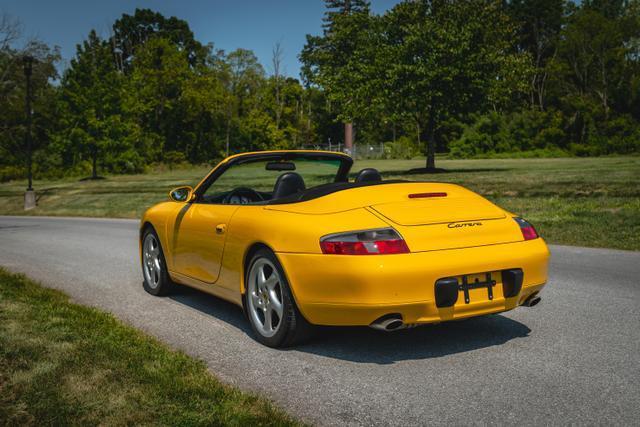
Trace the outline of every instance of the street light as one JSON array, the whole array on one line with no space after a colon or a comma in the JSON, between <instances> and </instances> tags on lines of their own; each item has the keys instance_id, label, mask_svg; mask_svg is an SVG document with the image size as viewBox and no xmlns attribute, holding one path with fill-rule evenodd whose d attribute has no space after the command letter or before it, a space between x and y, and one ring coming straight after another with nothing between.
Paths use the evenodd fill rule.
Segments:
<instances>
[{"instance_id":1,"label":"street light","mask_svg":"<svg viewBox=\"0 0 640 427\"><path fill-rule=\"evenodd\" d=\"M25 193L25 199L24 210L35 208L36 202L35 192L32 186L32 145L31 130L32 120L31 97L31 80L34 58L29 55L24 55L23 60L24 72L26 80L26 124L25 143L27 150L28 187Z\"/></svg>"}]
</instances>

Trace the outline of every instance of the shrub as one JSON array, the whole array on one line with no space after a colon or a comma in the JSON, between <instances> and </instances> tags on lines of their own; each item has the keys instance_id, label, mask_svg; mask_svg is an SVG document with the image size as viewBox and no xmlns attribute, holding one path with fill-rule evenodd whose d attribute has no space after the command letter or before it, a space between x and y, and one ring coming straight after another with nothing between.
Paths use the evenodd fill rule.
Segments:
<instances>
[{"instance_id":1,"label":"shrub","mask_svg":"<svg viewBox=\"0 0 640 427\"><path fill-rule=\"evenodd\" d=\"M165 163L168 165L170 170L171 170L176 166L181 164L182 163L186 162L186 157L183 152L173 151L169 151L165 153L164 158Z\"/></svg>"},{"instance_id":2,"label":"shrub","mask_svg":"<svg viewBox=\"0 0 640 427\"><path fill-rule=\"evenodd\" d=\"M569 143L569 150L571 154L580 157L584 157L593 156L598 154L598 150L594 147L585 144L573 143Z\"/></svg>"},{"instance_id":3,"label":"shrub","mask_svg":"<svg viewBox=\"0 0 640 427\"><path fill-rule=\"evenodd\" d=\"M623 115L603 123L602 135L606 138L601 144L604 152L608 154L616 153L625 154L640 152L640 126L630 115Z\"/></svg>"},{"instance_id":4,"label":"shrub","mask_svg":"<svg viewBox=\"0 0 640 427\"><path fill-rule=\"evenodd\" d=\"M453 142L450 146L450 155L455 158L470 158L489 151L487 148L490 148L493 144L490 135L480 133L472 128L465 131L459 140Z\"/></svg>"},{"instance_id":5,"label":"shrub","mask_svg":"<svg viewBox=\"0 0 640 427\"><path fill-rule=\"evenodd\" d=\"M388 142L384 144L384 157L387 159L411 159L419 156L422 154L421 149L413 140L407 136L402 136L394 142Z\"/></svg>"},{"instance_id":6,"label":"shrub","mask_svg":"<svg viewBox=\"0 0 640 427\"><path fill-rule=\"evenodd\" d=\"M559 155L592 156L614 154L627 154L640 152L640 124L631 115L622 115L608 120L581 122L567 119L560 111L549 111L526 110L507 114L489 113L473 117L473 121L466 126L460 138L450 143L450 157L455 158L486 157L502 157L506 155L513 157L515 153L526 153L526 156L534 155L544 157L551 155ZM581 141L570 140L580 134Z\"/></svg>"},{"instance_id":7,"label":"shrub","mask_svg":"<svg viewBox=\"0 0 640 427\"><path fill-rule=\"evenodd\" d=\"M488 153L511 151L511 145L506 133L506 129L504 117L497 113L491 113L486 115L478 116L474 122L469 126L465 128L460 138L450 144L450 152L452 157L461 158L469 158Z\"/></svg>"},{"instance_id":8,"label":"shrub","mask_svg":"<svg viewBox=\"0 0 640 427\"><path fill-rule=\"evenodd\" d=\"M0 182L4 182L24 178L26 175L26 169L22 167L16 166L0 166Z\"/></svg>"}]
</instances>

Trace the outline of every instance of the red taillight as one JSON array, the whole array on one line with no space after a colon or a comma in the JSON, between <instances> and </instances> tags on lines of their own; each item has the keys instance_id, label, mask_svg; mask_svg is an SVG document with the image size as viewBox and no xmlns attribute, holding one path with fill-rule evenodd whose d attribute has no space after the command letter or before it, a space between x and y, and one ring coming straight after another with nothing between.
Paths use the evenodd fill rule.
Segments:
<instances>
[{"instance_id":1,"label":"red taillight","mask_svg":"<svg viewBox=\"0 0 640 427\"><path fill-rule=\"evenodd\" d=\"M321 249L324 254L347 255L371 255L408 253L409 249L402 237L394 230L390 228L380 229L336 234L323 237L320 242Z\"/></svg>"},{"instance_id":2,"label":"red taillight","mask_svg":"<svg viewBox=\"0 0 640 427\"><path fill-rule=\"evenodd\" d=\"M533 225L527 221L519 217L515 217L514 219L520 227L523 236L525 241L535 239L539 237L539 236Z\"/></svg>"}]
</instances>

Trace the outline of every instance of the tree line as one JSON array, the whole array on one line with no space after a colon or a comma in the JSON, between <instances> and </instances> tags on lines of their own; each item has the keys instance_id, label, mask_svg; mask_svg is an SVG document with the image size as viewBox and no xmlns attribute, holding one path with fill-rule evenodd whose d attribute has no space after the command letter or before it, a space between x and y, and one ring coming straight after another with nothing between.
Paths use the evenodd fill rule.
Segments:
<instances>
[{"instance_id":1,"label":"tree line","mask_svg":"<svg viewBox=\"0 0 640 427\"><path fill-rule=\"evenodd\" d=\"M636 0L584 0L579 5L562 0L424 0L401 2L383 15L372 15L368 2L363 0L330 0L326 2L334 11L327 14L322 36L309 36L301 56L305 81L321 87L342 121L355 123L360 140L390 140L400 132L409 148L422 149L427 157L426 168L435 168L435 152L448 152L454 157L497 155L600 155L640 152L640 3Z\"/></svg>"},{"instance_id":2,"label":"tree line","mask_svg":"<svg viewBox=\"0 0 640 427\"><path fill-rule=\"evenodd\" d=\"M578 4L562 0L404 0L383 14L373 14L367 0L327 0L323 25L318 35L309 35L299 58L302 64L300 80L282 75L283 49L275 45L270 64L261 64L251 50L242 49L226 52L196 40L186 21L141 8L116 20L105 37L91 30L62 74L58 76L59 50L34 40L23 51L14 47L20 26L6 15L0 21L0 179L20 178L25 174L25 81L21 62L25 52L33 57L33 131L35 171L40 176L141 172L152 163L210 163L230 153L252 150L297 148L343 142L343 124L353 123L357 144L385 144L386 155L396 157L427 156L426 168L435 168L435 152L447 152L454 157L530 155L602 155L640 152L640 2L636 0L585 0Z\"/></svg>"}]
</instances>

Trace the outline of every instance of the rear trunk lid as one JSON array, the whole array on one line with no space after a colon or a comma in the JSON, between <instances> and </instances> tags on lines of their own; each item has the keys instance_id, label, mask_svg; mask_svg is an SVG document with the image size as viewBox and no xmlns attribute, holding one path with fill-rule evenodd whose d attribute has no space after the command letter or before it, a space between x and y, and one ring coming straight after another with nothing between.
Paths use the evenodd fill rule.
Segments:
<instances>
[{"instance_id":1,"label":"rear trunk lid","mask_svg":"<svg viewBox=\"0 0 640 427\"><path fill-rule=\"evenodd\" d=\"M467 190L446 191L446 196L408 199L403 201L375 204L368 209L380 215L402 235L412 252L417 252L472 247L513 242L523 240L519 227L512 218L501 209L482 197Z\"/></svg>"},{"instance_id":2,"label":"rear trunk lid","mask_svg":"<svg viewBox=\"0 0 640 427\"><path fill-rule=\"evenodd\" d=\"M515 221L501 209L482 197L464 188L454 184L410 182L368 186L345 190L304 202L279 205L268 205L266 209L310 215L330 214L354 209L365 208L395 228L404 238L412 252L452 249L514 242L523 240L519 227ZM447 193L440 197L428 197L433 193ZM346 231L336 224L336 232Z\"/></svg>"},{"instance_id":3,"label":"rear trunk lid","mask_svg":"<svg viewBox=\"0 0 640 427\"><path fill-rule=\"evenodd\" d=\"M469 196L465 197L450 195L442 197L434 197L371 205L372 208L386 218L399 225L408 226L415 226L478 220L492 220L505 218L505 214L501 209L482 198Z\"/></svg>"}]
</instances>

